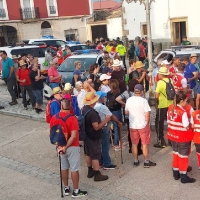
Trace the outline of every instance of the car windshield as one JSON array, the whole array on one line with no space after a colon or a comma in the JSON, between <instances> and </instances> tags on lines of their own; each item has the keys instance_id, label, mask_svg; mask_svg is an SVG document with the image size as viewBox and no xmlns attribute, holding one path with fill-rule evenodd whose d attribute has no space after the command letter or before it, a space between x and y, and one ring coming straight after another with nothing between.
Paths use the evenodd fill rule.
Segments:
<instances>
[{"instance_id":1,"label":"car windshield","mask_svg":"<svg viewBox=\"0 0 200 200\"><path fill-rule=\"evenodd\" d=\"M70 57L64 61L59 68L58 71L63 72L73 72L75 68L74 63L76 61L80 61L81 63L81 71L88 71L89 67L93 64L96 63L96 58L70 58Z\"/></svg>"},{"instance_id":2,"label":"car windshield","mask_svg":"<svg viewBox=\"0 0 200 200\"><path fill-rule=\"evenodd\" d=\"M44 57L45 57L45 55L43 51L41 50L43 49L37 48L22 48L20 49L13 49L11 52L12 55L16 55L17 56L22 54L23 53L28 54L26 55L30 54L34 57L39 57L37 58Z\"/></svg>"},{"instance_id":3,"label":"car windshield","mask_svg":"<svg viewBox=\"0 0 200 200\"><path fill-rule=\"evenodd\" d=\"M61 40L57 40L56 43L56 45L61 46L67 45L65 44L67 43Z\"/></svg>"}]
</instances>

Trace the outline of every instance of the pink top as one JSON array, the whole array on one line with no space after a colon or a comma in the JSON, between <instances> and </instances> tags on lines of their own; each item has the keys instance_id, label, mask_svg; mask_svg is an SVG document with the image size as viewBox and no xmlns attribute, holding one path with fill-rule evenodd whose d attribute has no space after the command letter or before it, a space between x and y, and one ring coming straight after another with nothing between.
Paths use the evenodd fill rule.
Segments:
<instances>
[{"instance_id":1,"label":"pink top","mask_svg":"<svg viewBox=\"0 0 200 200\"><path fill-rule=\"evenodd\" d=\"M49 79L51 76L54 77L59 76L59 74L57 70L57 69L50 67L48 70L48 75ZM53 81L49 80L50 82L59 83L60 82L60 78L54 80Z\"/></svg>"}]
</instances>

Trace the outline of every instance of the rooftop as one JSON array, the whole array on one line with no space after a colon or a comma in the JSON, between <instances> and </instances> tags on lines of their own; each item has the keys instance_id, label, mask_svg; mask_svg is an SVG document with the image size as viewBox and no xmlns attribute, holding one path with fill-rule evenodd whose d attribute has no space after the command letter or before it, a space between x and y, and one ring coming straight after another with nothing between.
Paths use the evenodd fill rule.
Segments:
<instances>
[{"instance_id":1,"label":"rooftop","mask_svg":"<svg viewBox=\"0 0 200 200\"><path fill-rule=\"evenodd\" d=\"M110 0L103 0L99 1L93 2L93 8L94 10L113 9L121 7L121 3Z\"/></svg>"}]
</instances>

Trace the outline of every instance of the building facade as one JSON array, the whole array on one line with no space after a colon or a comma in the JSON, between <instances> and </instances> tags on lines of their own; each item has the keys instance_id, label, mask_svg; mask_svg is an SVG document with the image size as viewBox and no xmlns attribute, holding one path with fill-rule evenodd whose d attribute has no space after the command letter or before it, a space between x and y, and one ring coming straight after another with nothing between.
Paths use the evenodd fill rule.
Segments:
<instances>
[{"instance_id":1,"label":"building facade","mask_svg":"<svg viewBox=\"0 0 200 200\"><path fill-rule=\"evenodd\" d=\"M93 12L91 0L0 0L0 46L8 45L9 44L18 42L25 39L36 38L41 38L42 36L51 35L55 37L60 39L67 40L77 39L81 41L85 41L87 37L87 19L91 17Z\"/></svg>"},{"instance_id":2,"label":"building facade","mask_svg":"<svg viewBox=\"0 0 200 200\"><path fill-rule=\"evenodd\" d=\"M200 26L198 26L197 14L199 10L200 2L199 0L189 0L191 1L185 0L155 0L151 5L151 26L152 38L154 42L160 42L164 44L164 46L176 45L180 45L183 36L187 36L188 38L193 44L197 44L200 40L199 34L200 32ZM146 13L144 5L140 5L140 2L135 3L133 2L129 4L124 0L123 2L124 12L123 16L126 20L124 27L127 31L127 36L129 39L133 39L138 36L143 37L147 36Z\"/></svg>"}]
</instances>

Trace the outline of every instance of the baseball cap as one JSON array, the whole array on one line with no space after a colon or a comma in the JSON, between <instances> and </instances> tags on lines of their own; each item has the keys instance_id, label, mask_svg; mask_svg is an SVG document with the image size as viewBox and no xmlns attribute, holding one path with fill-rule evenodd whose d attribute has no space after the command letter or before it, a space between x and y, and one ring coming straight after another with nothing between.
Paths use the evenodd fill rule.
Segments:
<instances>
[{"instance_id":1,"label":"baseball cap","mask_svg":"<svg viewBox=\"0 0 200 200\"><path fill-rule=\"evenodd\" d=\"M135 85L134 89L134 93L138 94L139 93L144 90L144 87L140 84L136 84L138 85Z\"/></svg>"},{"instance_id":2,"label":"baseball cap","mask_svg":"<svg viewBox=\"0 0 200 200\"><path fill-rule=\"evenodd\" d=\"M107 96L107 94L106 93L101 91L97 91L96 93L99 97L99 99L100 99Z\"/></svg>"},{"instance_id":3,"label":"baseball cap","mask_svg":"<svg viewBox=\"0 0 200 200\"><path fill-rule=\"evenodd\" d=\"M100 77L100 81L106 80L111 78L111 76L109 76L106 74L102 74Z\"/></svg>"},{"instance_id":4,"label":"baseball cap","mask_svg":"<svg viewBox=\"0 0 200 200\"><path fill-rule=\"evenodd\" d=\"M53 90L53 94L57 94L62 92L60 88L61 87L55 87Z\"/></svg>"}]
</instances>

